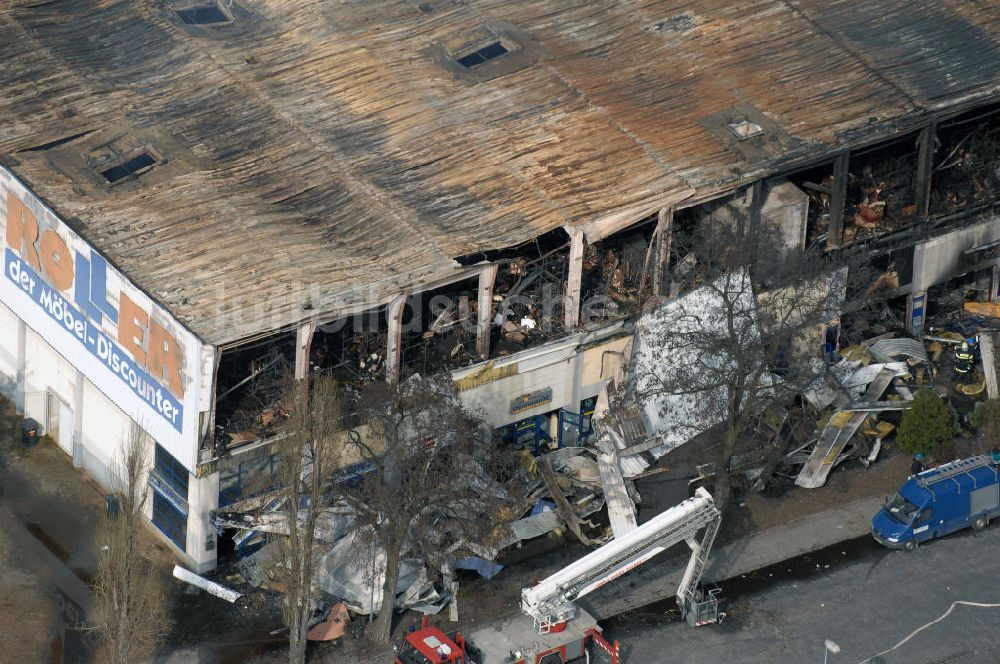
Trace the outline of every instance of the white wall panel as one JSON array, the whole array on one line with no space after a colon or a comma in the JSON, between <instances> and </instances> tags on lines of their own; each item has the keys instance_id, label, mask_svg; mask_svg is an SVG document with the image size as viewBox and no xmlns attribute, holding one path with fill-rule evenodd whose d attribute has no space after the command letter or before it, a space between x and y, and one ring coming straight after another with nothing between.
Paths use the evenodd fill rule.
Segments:
<instances>
[{"instance_id":1,"label":"white wall panel","mask_svg":"<svg viewBox=\"0 0 1000 664\"><path fill-rule=\"evenodd\" d=\"M16 385L16 378L19 368L17 364L17 334L18 320L15 314L6 306L0 303L0 393L8 398L13 398Z\"/></svg>"},{"instance_id":2,"label":"white wall panel","mask_svg":"<svg viewBox=\"0 0 1000 664\"><path fill-rule=\"evenodd\" d=\"M82 439L83 447L83 465L86 471L107 489L110 489L110 469L113 465L113 461L120 458L121 447L129 430L130 422L129 417L89 381L85 381L83 393Z\"/></svg>"},{"instance_id":3,"label":"white wall panel","mask_svg":"<svg viewBox=\"0 0 1000 664\"><path fill-rule=\"evenodd\" d=\"M74 367L37 334L29 329L26 334L25 355L26 366L25 371L26 393L49 391L71 406L74 402L74 389L76 374Z\"/></svg>"}]
</instances>

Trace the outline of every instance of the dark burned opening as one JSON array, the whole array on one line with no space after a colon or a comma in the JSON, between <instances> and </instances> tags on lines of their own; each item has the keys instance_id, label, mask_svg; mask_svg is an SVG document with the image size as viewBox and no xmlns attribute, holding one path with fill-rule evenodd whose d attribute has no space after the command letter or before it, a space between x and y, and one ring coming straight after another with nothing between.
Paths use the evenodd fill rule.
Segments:
<instances>
[{"instance_id":1,"label":"dark burned opening","mask_svg":"<svg viewBox=\"0 0 1000 664\"><path fill-rule=\"evenodd\" d=\"M851 153L850 158L843 226L843 244L880 236L908 226L918 221L916 185L917 163L918 158L917 133L912 133L901 138L863 151Z\"/></svg>"},{"instance_id":2,"label":"dark burned opening","mask_svg":"<svg viewBox=\"0 0 1000 664\"><path fill-rule=\"evenodd\" d=\"M216 453L221 456L225 451L271 435L281 428L290 411L295 358L295 333L284 333L242 346L224 350L221 355L216 382Z\"/></svg>"},{"instance_id":3,"label":"dark burned opening","mask_svg":"<svg viewBox=\"0 0 1000 664\"><path fill-rule=\"evenodd\" d=\"M609 237L598 243L586 245L584 253L581 292L581 321L582 325L620 319L639 312L641 298L649 296L652 291L654 268L650 242L659 217L654 214L639 224Z\"/></svg>"},{"instance_id":4,"label":"dark burned opening","mask_svg":"<svg viewBox=\"0 0 1000 664\"><path fill-rule=\"evenodd\" d=\"M147 171L158 163L158 160L151 154L145 150L121 163L101 171L101 174L109 183L114 184L124 179L137 176Z\"/></svg>"},{"instance_id":5,"label":"dark burned opening","mask_svg":"<svg viewBox=\"0 0 1000 664\"><path fill-rule=\"evenodd\" d=\"M870 256L864 261L851 266L846 286L846 302L851 304L840 313L841 331L840 344L841 348L857 344L867 339L900 329L905 323L907 294L900 290L912 281L914 246L908 245Z\"/></svg>"},{"instance_id":6,"label":"dark burned opening","mask_svg":"<svg viewBox=\"0 0 1000 664\"><path fill-rule=\"evenodd\" d=\"M409 297L402 316L402 377L406 379L410 374L433 375L444 370L465 366L479 360L476 349L478 313L478 277L435 289Z\"/></svg>"},{"instance_id":7,"label":"dark burned opening","mask_svg":"<svg viewBox=\"0 0 1000 664\"><path fill-rule=\"evenodd\" d=\"M563 229L555 229L519 246L499 252L490 252L489 257L499 265L494 291L490 344L490 357L507 355L548 342L563 335L566 331L564 323L564 296L568 273L569 239Z\"/></svg>"},{"instance_id":8,"label":"dark burned opening","mask_svg":"<svg viewBox=\"0 0 1000 664\"><path fill-rule=\"evenodd\" d=\"M387 308L385 306L319 325L314 334L310 349L310 371L314 374L332 374L338 383L357 384L378 380L384 380L387 349L387 333L388 329Z\"/></svg>"},{"instance_id":9,"label":"dark burned opening","mask_svg":"<svg viewBox=\"0 0 1000 664\"><path fill-rule=\"evenodd\" d=\"M808 196L806 243L807 249L817 245L824 245L828 240L834 182L834 169L833 160L824 164L790 174L787 178Z\"/></svg>"},{"instance_id":10,"label":"dark burned opening","mask_svg":"<svg viewBox=\"0 0 1000 664\"><path fill-rule=\"evenodd\" d=\"M993 205L1000 196L1000 105L992 105L984 108L978 108L939 125L937 132L938 143L932 175L930 210L931 216L944 216Z\"/></svg>"},{"instance_id":11,"label":"dark burned opening","mask_svg":"<svg viewBox=\"0 0 1000 664\"><path fill-rule=\"evenodd\" d=\"M503 55L509 52L509 49L504 46L500 41L496 41L473 52L456 59L459 64L468 69L478 66Z\"/></svg>"},{"instance_id":12,"label":"dark burned opening","mask_svg":"<svg viewBox=\"0 0 1000 664\"><path fill-rule=\"evenodd\" d=\"M216 4L212 3L211 4L199 5L175 10L180 19L186 24L191 25L212 25L231 22L232 19Z\"/></svg>"}]
</instances>

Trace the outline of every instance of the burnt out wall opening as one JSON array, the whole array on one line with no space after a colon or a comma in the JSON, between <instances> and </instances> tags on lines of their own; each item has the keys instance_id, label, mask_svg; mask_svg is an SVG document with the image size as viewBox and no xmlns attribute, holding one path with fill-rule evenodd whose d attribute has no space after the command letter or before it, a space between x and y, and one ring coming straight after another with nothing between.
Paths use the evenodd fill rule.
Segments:
<instances>
[{"instance_id":1,"label":"burnt out wall opening","mask_svg":"<svg viewBox=\"0 0 1000 664\"><path fill-rule=\"evenodd\" d=\"M291 387L294 376L295 348L295 335L293 331L222 351L216 380L216 452L220 455L233 448L269 436L279 429L287 416L290 405Z\"/></svg>"},{"instance_id":2,"label":"burnt out wall opening","mask_svg":"<svg viewBox=\"0 0 1000 664\"><path fill-rule=\"evenodd\" d=\"M673 238L669 262L670 268L670 295L675 296L698 287L701 282L697 254L696 239L705 226L712 223L711 218L713 212L721 203L717 201L711 201L699 206L677 210L674 215L673 228Z\"/></svg>"},{"instance_id":3,"label":"burnt out wall opening","mask_svg":"<svg viewBox=\"0 0 1000 664\"><path fill-rule=\"evenodd\" d=\"M384 379L387 347L387 307L384 306L317 326L310 347L310 374L330 374L340 383L358 383Z\"/></svg>"},{"instance_id":4,"label":"burnt out wall opening","mask_svg":"<svg viewBox=\"0 0 1000 664\"><path fill-rule=\"evenodd\" d=\"M581 324L585 325L620 319L636 314L640 308L640 297L650 295L654 268L652 262L655 258L649 249L658 216L654 215L635 226L584 248L581 295Z\"/></svg>"},{"instance_id":5,"label":"burnt out wall opening","mask_svg":"<svg viewBox=\"0 0 1000 664\"><path fill-rule=\"evenodd\" d=\"M972 209L993 206L1000 197L1000 105L992 105L987 107L975 109L939 125L937 131L938 142L932 176L930 211L932 216L948 215Z\"/></svg>"},{"instance_id":6,"label":"burnt out wall opening","mask_svg":"<svg viewBox=\"0 0 1000 664\"><path fill-rule=\"evenodd\" d=\"M478 318L478 277L408 297L402 316L402 358L401 377L405 378L415 373L433 375L442 371L466 366L479 360L476 348L476 330Z\"/></svg>"},{"instance_id":7,"label":"burnt out wall opening","mask_svg":"<svg viewBox=\"0 0 1000 664\"><path fill-rule=\"evenodd\" d=\"M849 304L840 312L841 334L841 348L853 345L871 337L902 328L905 317L907 295L901 289L912 277L913 246L907 248L870 257L852 266L847 279L845 302Z\"/></svg>"},{"instance_id":8,"label":"burnt out wall opening","mask_svg":"<svg viewBox=\"0 0 1000 664\"><path fill-rule=\"evenodd\" d=\"M564 315L564 300L568 270L570 243L565 231L557 229L515 248L496 253L492 257L499 267L493 291L493 317L491 321L490 356L503 356L545 343L565 334Z\"/></svg>"},{"instance_id":9,"label":"burnt out wall opening","mask_svg":"<svg viewBox=\"0 0 1000 664\"><path fill-rule=\"evenodd\" d=\"M843 241L845 245L853 242L883 235L908 226L919 220L915 185L919 150L917 142L918 133L912 133L900 138L850 155L843 225Z\"/></svg>"}]
</instances>

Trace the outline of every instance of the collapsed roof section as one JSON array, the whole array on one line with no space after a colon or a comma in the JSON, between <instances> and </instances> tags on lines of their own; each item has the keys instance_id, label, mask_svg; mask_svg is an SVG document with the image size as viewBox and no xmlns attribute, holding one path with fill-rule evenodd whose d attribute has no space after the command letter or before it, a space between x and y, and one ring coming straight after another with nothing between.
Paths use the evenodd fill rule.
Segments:
<instances>
[{"instance_id":1,"label":"collapsed roof section","mask_svg":"<svg viewBox=\"0 0 1000 664\"><path fill-rule=\"evenodd\" d=\"M657 458L722 421L727 401L725 378L737 360L724 349L739 341L739 347L750 348L759 337L757 304L749 274L741 271L719 277L713 284L703 286L666 303L641 317L638 322L633 364L631 371L634 392L645 421L647 435L658 438L660 445L650 451ZM762 384L771 384L765 377Z\"/></svg>"},{"instance_id":2,"label":"collapsed roof section","mask_svg":"<svg viewBox=\"0 0 1000 664\"><path fill-rule=\"evenodd\" d=\"M13 0L0 17L1 159L95 246L208 344L225 344L315 317L337 317L384 303L401 291L455 280L463 274L457 257L512 246L562 226L581 226L591 241L626 227L665 205L709 197L793 163L808 162L843 146L867 143L919 123L928 111L968 104L995 91L1000 75L1000 7L968 0L759 0L742 3L678 0L569 3L517 0L339 3L322 0L233 0L192 14L192 2L103 0L63 3Z\"/></svg>"}]
</instances>

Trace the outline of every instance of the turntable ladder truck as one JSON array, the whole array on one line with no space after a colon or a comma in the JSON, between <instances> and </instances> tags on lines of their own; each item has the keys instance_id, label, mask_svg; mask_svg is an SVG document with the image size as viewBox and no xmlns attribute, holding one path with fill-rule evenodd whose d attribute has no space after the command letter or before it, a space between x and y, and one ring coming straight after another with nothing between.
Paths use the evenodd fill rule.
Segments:
<instances>
[{"instance_id":1,"label":"turntable ladder truck","mask_svg":"<svg viewBox=\"0 0 1000 664\"><path fill-rule=\"evenodd\" d=\"M536 584L522 590L521 615L512 616L464 636L459 633L450 638L437 628L426 625L408 634L397 654L397 664L424 664L444 662L459 664L562 664L575 661L619 663L618 644L604 640L595 618L575 604L577 600L634 569L664 550L683 541L689 545L692 552L677 592L677 604L683 618L693 627L716 622L720 619L718 590L705 591L699 583L722 518L711 496L704 488L699 488L693 497L667 510L648 522L615 539Z\"/></svg>"}]
</instances>

